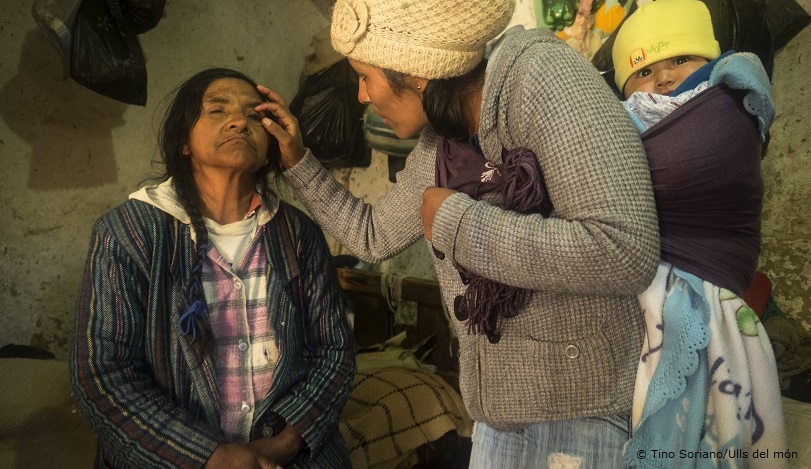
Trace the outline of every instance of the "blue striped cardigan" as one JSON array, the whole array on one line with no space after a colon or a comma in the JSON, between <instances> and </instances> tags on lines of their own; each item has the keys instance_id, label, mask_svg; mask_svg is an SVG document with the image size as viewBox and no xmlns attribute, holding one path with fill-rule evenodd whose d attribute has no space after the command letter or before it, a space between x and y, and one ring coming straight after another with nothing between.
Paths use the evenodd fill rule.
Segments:
<instances>
[{"instance_id":1,"label":"blue striped cardigan","mask_svg":"<svg viewBox=\"0 0 811 469\"><path fill-rule=\"evenodd\" d=\"M132 199L103 216L94 228L77 309L75 337L70 354L71 381L78 406L99 436L96 467L202 467L221 439L217 405L216 368L212 355L201 361L176 326L183 309L183 289L194 263L193 243L189 225L145 202ZM260 437L268 409L281 415L301 432L308 448L288 467L344 467L349 460L337 424L351 387L356 368L354 342L345 317L340 289L324 238L317 225L295 208L282 202L273 217L265 226L263 235L268 258L268 300L280 352L271 390L255 412L254 437Z\"/></svg>"}]
</instances>

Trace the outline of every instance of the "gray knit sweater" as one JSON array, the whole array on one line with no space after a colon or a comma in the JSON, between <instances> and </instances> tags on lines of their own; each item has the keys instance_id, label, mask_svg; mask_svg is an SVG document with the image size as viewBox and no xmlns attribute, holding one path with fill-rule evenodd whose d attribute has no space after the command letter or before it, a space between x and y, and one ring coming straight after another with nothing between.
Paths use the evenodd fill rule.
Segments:
<instances>
[{"instance_id":1,"label":"gray knit sweater","mask_svg":"<svg viewBox=\"0 0 811 469\"><path fill-rule=\"evenodd\" d=\"M646 157L635 129L622 107L595 69L580 55L545 30L532 29L505 38L496 57L489 63L484 87L479 136L486 158L500 164L502 148L527 147L537 155L555 210L547 220L538 215L520 215L458 193L446 199L436 214L433 226L433 246L445 255L433 260L445 303L450 312L455 298L465 290L453 261L481 276L532 290L527 306L515 317L504 321L499 343L491 344L485 336L468 335L465 323L450 317L460 341L460 387L470 417L501 429L519 428L536 422L629 412L637 361L640 353L643 319L636 297L653 279L659 254L657 219ZM323 168L309 151L299 164L284 173L300 199L324 228L362 258L375 263L397 254L423 236L420 209L423 189L433 186L437 135L426 127L393 188L373 206L354 197Z\"/></svg>"}]
</instances>

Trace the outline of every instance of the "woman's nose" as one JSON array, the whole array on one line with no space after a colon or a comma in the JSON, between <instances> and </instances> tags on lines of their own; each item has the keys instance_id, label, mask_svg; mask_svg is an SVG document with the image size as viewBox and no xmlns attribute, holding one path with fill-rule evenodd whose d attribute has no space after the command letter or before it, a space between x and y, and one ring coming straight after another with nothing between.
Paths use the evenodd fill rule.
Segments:
<instances>
[{"instance_id":1,"label":"woman's nose","mask_svg":"<svg viewBox=\"0 0 811 469\"><path fill-rule=\"evenodd\" d=\"M228 124L229 128L235 129L241 132L248 130L248 117L242 113L235 112L231 114Z\"/></svg>"},{"instance_id":2,"label":"woman's nose","mask_svg":"<svg viewBox=\"0 0 811 469\"><path fill-rule=\"evenodd\" d=\"M358 98L359 102L363 104L367 104L371 103L371 101L366 90L366 88L362 81L358 86Z\"/></svg>"}]
</instances>

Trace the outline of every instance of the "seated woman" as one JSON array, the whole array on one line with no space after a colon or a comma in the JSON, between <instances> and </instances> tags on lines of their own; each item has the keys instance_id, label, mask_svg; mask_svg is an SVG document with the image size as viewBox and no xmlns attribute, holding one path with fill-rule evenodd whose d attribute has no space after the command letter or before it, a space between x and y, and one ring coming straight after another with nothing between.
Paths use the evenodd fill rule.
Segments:
<instances>
[{"instance_id":1,"label":"seated woman","mask_svg":"<svg viewBox=\"0 0 811 469\"><path fill-rule=\"evenodd\" d=\"M350 390L355 370L355 348L326 242L319 228L300 211L283 202L269 189L267 176L279 169L278 146L265 130L256 107L262 100L253 81L243 74L222 68L199 72L180 86L163 119L160 144L166 169L162 182L130 194L130 200L101 217L94 228L77 310L76 331L70 356L71 381L79 408L98 434L97 467L146 467L267 468L278 467L339 468L351 466L337 424Z\"/></svg>"}]
</instances>

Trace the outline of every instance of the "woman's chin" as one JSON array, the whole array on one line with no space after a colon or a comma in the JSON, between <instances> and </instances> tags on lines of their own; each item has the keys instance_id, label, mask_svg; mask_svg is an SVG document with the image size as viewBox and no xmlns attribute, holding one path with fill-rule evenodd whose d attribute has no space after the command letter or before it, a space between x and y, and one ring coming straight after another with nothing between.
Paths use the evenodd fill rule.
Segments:
<instances>
[{"instance_id":1,"label":"woman's chin","mask_svg":"<svg viewBox=\"0 0 811 469\"><path fill-rule=\"evenodd\" d=\"M392 128L395 134L398 138L403 140L412 138L416 136L421 132L422 128L415 129Z\"/></svg>"}]
</instances>

